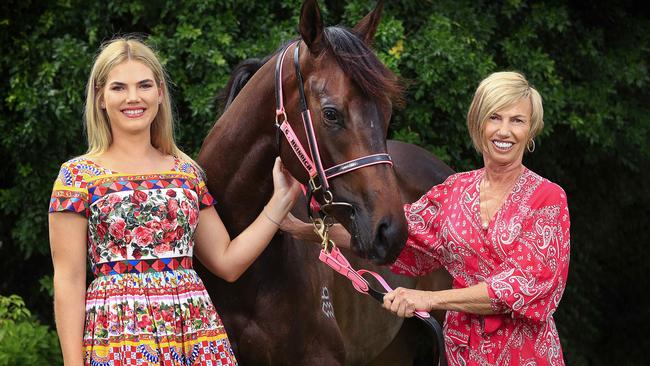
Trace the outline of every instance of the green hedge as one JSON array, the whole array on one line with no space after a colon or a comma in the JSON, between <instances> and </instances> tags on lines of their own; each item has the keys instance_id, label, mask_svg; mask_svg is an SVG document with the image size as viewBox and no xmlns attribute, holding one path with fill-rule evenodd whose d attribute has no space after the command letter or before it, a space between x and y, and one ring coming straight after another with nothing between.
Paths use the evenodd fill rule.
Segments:
<instances>
[{"instance_id":1,"label":"green hedge","mask_svg":"<svg viewBox=\"0 0 650 366\"><path fill-rule=\"evenodd\" d=\"M0 295L0 366L31 365L62 365L62 360L59 343L56 333L40 323L32 317L23 300L17 295L11 295L7 297Z\"/></svg>"}]
</instances>

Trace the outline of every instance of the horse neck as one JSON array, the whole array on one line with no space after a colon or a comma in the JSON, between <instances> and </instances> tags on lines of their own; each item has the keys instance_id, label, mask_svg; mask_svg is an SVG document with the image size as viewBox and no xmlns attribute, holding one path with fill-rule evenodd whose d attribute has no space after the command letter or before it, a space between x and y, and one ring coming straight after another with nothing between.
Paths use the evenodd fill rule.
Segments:
<instances>
[{"instance_id":1,"label":"horse neck","mask_svg":"<svg viewBox=\"0 0 650 366\"><path fill-rule=\"evenodd\" d=\"M206 138L198 159L199 164L205 168L208 188L217 201L217 209L228 230L233 237L239 233L255 219L272 194L273 185L271 172L277 151L275 137L274 112L275 108L274 93L274 79L272 62L267 62L250 80L217 122Z\"/></svg>"}]
</instances>

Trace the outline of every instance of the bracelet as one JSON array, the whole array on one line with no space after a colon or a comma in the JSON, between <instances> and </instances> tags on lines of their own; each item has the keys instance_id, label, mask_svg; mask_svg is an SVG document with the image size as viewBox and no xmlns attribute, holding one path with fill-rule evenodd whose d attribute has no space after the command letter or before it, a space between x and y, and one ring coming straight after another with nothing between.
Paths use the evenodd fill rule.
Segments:
<instances>
[{"instance_id":1,"label":"bracelet","mask_svg":"<svg viewBox=\"0 0 650 366\"><path fill-rule=\"evenodd\" d=\"M266 218L274 224L279 227L281 226L278 222L271 218L266 212L266 206L265 206L262 212Z\"/></svg>"}]
</instances>

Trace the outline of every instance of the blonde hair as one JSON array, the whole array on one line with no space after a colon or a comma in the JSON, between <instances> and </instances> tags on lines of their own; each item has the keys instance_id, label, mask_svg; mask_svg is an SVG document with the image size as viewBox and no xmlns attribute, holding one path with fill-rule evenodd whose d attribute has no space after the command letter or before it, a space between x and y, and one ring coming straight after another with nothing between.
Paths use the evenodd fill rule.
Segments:
<instances>
[{"instance_id":1,"label":"blonde hair","mask_svg":"<svg viewBox=\"0 0 650 366\"><path fill-rule=\"evenodd\" d=\"M164 154L171 155L184 159L198 167L196 163L187 155L180 150L175 143L173 131L173 118L170 95L164 69L154 51L142 41L132 36L113 39L103 44L98 55L96 56L87 85L84 118L88 141L88 150L86 155L95 156L102 154L107 150L112 142L112 135L108 116L105 110L100 107L100 101L107 78L112 69L123 62L129 60L141 62L151 69L158 87L163 90L161 102L157 113L151 125L151 144Z\"/></svg>"},{"instance_id":2,"label":"blonde hair","mask_svg":"<svg viewBox=\"0 0 650 366\"><path fill-rule=\"evenodd\" d=\"M484 139L483 132L485 124L489 117L495 112L511 105L517 102L523 98L528 98L531 103L531 126L529 139L533 139L540 133L543 128L543 106L541 96L536 89L531 86L522 74L515 72L495 72L481 81L475 93L467 115L467 125L471 139L476 150L481 154L484 150Z\"/></svg>"}]
</instances>

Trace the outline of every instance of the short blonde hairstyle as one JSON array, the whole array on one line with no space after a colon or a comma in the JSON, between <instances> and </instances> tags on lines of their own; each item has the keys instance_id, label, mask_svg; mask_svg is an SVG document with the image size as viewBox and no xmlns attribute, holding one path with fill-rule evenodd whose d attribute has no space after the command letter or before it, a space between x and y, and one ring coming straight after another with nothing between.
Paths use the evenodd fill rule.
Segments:
<instances>
[{"instance_id":1,"label":"short blonde hairstyle","mask_svg":"<svg viewBox=\"0 0 650 366\"><path fill-rule=\"evenodd\" d=\"M103 44L98 55L96 56L87 85L84 118L88 141L88 148L87 155L96 156L106 151L112 142L112 134L107 112L100 107L100 102L108 75L114 67L128 60L141 62L151 69L158 87L163 91L160 105L151 127L151 144L164 154L173 155L193 163L192 159L180 150L175 143L173 131L174 127L171 99L164 69L154 51L142 41L132 36L113 39Z\"/></svg>"},{"instance_id":2,"label":"short blonde hairstyle","mask_svg":"<svg viewBox=\"0 0 650 366\"><path fill-rule=\"evenodd\" d=\"M486 122L493 113L509 106L517 102L523 98L528 98L531 102L531 126L529 139L533 139L540 133L543 128L543 106L541 96L537 90L531 86L522 74L515 72L495 72L481 81L475 93L467 115L467 127L474 146L480 154L485 150L483 132Z\"/></svg>"}]
</instances>

